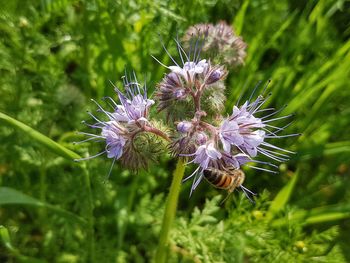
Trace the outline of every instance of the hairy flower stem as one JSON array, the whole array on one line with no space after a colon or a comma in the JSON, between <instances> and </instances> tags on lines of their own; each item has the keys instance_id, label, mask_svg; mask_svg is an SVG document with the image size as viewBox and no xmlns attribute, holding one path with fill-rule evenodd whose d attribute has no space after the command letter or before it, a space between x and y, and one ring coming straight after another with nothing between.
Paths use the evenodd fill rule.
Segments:
<instances>
[{"instance_id":1,"label":"hairy flower stem","mask_svg":"<svg viewBox=\"0 0 350 263\"><path fill-rule=\"evenodd\" d=\"M163 138L164 139L169 142L171 142L171 140L165 133L160 130L153 127L146 126L142 129L144 129L144 131L152 133L158 136Z\"/></svg>"},{"instance_id":2,"label":"hairy flower stem","mask_svg":"<svg viewBox=\"0 0 350 263\"><path fill-rule=\"evenodd\" d=\"M179 194L181 186L182 179L184 175L185 167L186 160L184 158L180 158L177 163L176 168L173 175L173 178L167 200L161 228L159 243L157 249L155 259L155 263L165 263L168 250L169 233L175 217L177 206Z\"/></svg>"}]
</instances>

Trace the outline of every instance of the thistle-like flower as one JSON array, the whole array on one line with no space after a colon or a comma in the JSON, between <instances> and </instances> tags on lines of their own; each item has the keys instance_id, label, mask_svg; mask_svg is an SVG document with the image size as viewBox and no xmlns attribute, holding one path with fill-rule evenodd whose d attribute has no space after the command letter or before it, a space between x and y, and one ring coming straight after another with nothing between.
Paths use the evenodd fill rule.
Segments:
<instances>
[{"instance_id":1,"label":"thistle-like flower","mask_svg":"<svg viewBox=\"0 0 350 263\"><path fill-rule=\"evenodd\" d=\"M85 123L88 127L101 130L100 134L96 134L81 132L79 133L89 136L89 138L78 143L89 141L94 141L103 142L105 146L103 151L93 156L76 160L78 161L90 159L104 154L113 159L113 163L109 173L110 173L115 161L119 159L126 166L135 169L141 167L145 168L147 165L147 156L151 151L154 155L154 147L159 147L159 142L154 138L150 139L149 137L155 134L168 140L167 135L155 127L149 119L149 112L150 108L155 102L147 97L147 92L146 85L142 86L138 82L134 73L133 79L129 81L125 75L123 81L125 94L115 86L115 90L119 98L120 104L118 104L110 97L103 98L108 101L114 111L107 111L98 103L93 99L98 108L98 112L103 113L107 119L106 121L101 120L90 112L87 113L97 122L93 124Z\"/></svg>"},{"instance_id":2,"label":"thistle-like flower","mask_svg":"<svg viewBox=\"0 0 350 263\"><path fill-rule=\"evenodd\" d=\"M199 165L194 172L184 180L194 177L191 192L198 186L204 175L204 171L213 168L221 170L226 170L239 169L242 165L246 165L254 169L275 173L277 172L273 169L279 167L271 162L262 161L254 159L259 153L277 162L283 162L288 160L289 156L292 152L269 143L266 140L283 138L295 136L299 136L301 134L296 134L278 135L278 133L284 130L290 123L282 127L278 127L269 123L284 119L291 118L292 114L276 118L272 117L282 110L275 111L273 108L265 109L261 109L262 106L270 96L264 97L260 94L254 102L247 101L240 107L234 106L232 113L228 118L223 119L218 127L213 126L203 121L199 125L211 135L210 143L199 146L192 154L181 154L185 156L192 156L190 163L195 163ZM253 162L271 167L265 168L246 164ZM251 193L248 189L242 187L242 190ZM256 117L260 114L262 116ZM261 114L267 113L266 115Z\"/></svg>"},{"instance_id":3,"label":"thistle-like flower","mask_svg":"<svg viewBox=\"0 0 350 263\"><path fill-rule=\"evenodd\" d=\"M215 25L211 24L198 24L190 27L186 32L182 40L186 43L190 43L196 41L197 38L200 37L204 39L203 52L208 56L215 60L227 65L235 68L243 64L246 56L245 50L247 46L244 42L241 37L237 36L234 32L231 26L229 26L226 22L222 21Z\"/></svg>"},{"instance_id":4,"label":"thistle-like flower","mask_svg":"<svg viewBox=\"0 0 350 263\"><path fill-rule=\"evenodd\" d=\"M174 59L163 45L165 50L175 65L166 66L154 57L159 63L170 70L170 71L157 86L157 90L155 94L156 98L159 102L158 107L159 111L169 108L167 112L173 115L178 114L182 119L189 112L193 112L200 104L208 110L217 111L223 108L224 97L223 81L227 74L227 72L223 66L219 65L212 65L210 61L205 59L200 59L201 50L203 46L203 41L197 37L197 40L190 49L187 54L179 42L175 39L181 62L179 63ZM200 98L212 101L199 101ZM183 106L188 106L182 111ZM178 118L175 115L175 120Z\"/></svg>"}]
</instances>

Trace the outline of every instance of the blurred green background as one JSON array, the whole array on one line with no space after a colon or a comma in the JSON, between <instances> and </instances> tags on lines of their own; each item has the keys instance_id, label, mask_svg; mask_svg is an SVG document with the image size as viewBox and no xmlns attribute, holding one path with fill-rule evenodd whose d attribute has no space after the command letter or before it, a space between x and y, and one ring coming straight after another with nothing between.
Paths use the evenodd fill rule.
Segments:
<instances>
[{"instance_id":1,"label":"blurred green background","mask_svg":"<svg viewBox=\"0 0 350 263\"><path fill-rule=\"evenodd\" d=\"M176 222L171 235L169 262L350 262L350 166L350 2L345 0L333 1L270 1L264 0L236 1L196 0L192 1L56 0L31 1L27 0L0 0L0 111L23 123L16 123L5 115L0 115L0 262L150 262L156 249L164 205L164 200L176 161L167 156L145 171L134 174L116 164L108 182L103 182L112 162L103 156L80 165L71 161L72 153L61 149L22 124L26 124L69 149L83 156L98 152L98 147L88 144L73 146L71 142L82 139L75 134L75 130L86 130L80 120L89 119L85 111L97 109L89 98L99 99L104 96L115 96L109 80L118 83L125 69L134 69L140 78L147 80L150 94L167 70L149 56L154 55L166 64L170 61L160 46L159 33L174 56L174 37L196 23L225 21L231 24L248 45L245 66L230 72L227 81L227 111L235 103L243 87L252 87L259 81L272 80L270 87L273 95L268 105L278 107L289 104L284 113L296 113L295 120L288 132L302 132L301 137L277 141L277 145L297 152L289 162L280 166L280 173L276 175L246 169L246 186L259 194L254 206L237 191L223 204L219 203L227 194L202 183L192 198L188 198L190 183L183 185Z\"/></svg>"}]
</instances>

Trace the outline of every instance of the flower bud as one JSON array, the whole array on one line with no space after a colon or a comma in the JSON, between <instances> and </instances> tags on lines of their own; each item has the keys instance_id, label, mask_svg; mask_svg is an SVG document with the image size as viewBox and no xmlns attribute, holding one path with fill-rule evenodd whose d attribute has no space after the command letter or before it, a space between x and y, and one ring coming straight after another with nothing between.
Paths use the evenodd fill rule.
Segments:
<instances>
[{"instance_id":1,"label":"flower bud","mask_svg":"<svg viewBox=\"0 0 350 263\"><path fill-rule=\"evenodd\" d=\"M182 133L186 133L190 131L192 127L193 126L191 122L185 121L181 121L183 122L178 123L177 128L178 131Z\"/></svg>"},{"instance_id":2,"label":"flower bud","mask_svg":"<svg viewBox=\"0 0 350 263\"><path fill-rule=\"evenodd\" d=\"M224 74L224 71L221 69L216 69L214 70L209 73L209 77L207 79L206 84L209 85L214 83L221 79Z\"/></svg>"},{"instance_id":3,"label":"flower bud","mask_svg":"<svg viewBox=\"0 0 350 263\"><path fill-rule=\"evenodd\" d=\"M202 145L206 143L208 138L207 139L207 135L206 134L201 132L202 133L198 133L196 136L196 143L200 145Z\"/></svg>"},{"instance_id":4,"label":"flower bud","mask_svg":"<svg viewBox=\"0 0 350 263\"><path fill-rule=\"evenodd\" d=\"M174 95L176 99L181 99L185 97L186 95L186 93L184 89L177 89L174 91Z\"/></svg>"},{"instance_id":5,"label":"flower bud","mask_svg":"<svg viewBox=\"0 0 350 263\"><path fill-rule=\"evenodd\" d=\"M183 38L186 47L190 47L193 42L198 38L202 38L206 40L205 41L202 50L205 55L211 57L211 61L229 66L235 68L244 64L244 60L246 56L245 50L247 46L241 37L237 36L231 26L222 21L217 24L197 24L188 28L188 29Z\"/></svg>"},{"instance_id":6,"label":"flower bud","mask_svg":"<svg viewBox=\"0 0 350 263\"><path fill-rule=\"evenodd\" d=\"M173 72L170 72L170 73L166 75L166 79L168 83L169 86L173 86L177 87L181 86L181 83L179 78L177 74Z\"/></svg>"}]
</instances>

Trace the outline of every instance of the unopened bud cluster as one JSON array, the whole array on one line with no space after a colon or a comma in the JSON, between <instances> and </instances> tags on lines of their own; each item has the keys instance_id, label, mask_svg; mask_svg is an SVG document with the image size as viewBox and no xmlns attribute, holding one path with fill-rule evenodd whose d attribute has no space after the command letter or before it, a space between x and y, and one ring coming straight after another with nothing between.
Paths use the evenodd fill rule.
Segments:
<instances>
[{"instance_id":1,"label":"unopened bud cluster","mask_svg":"<svg viewBox=\"0 0 350 263\"><path fill-rule=\"evenodd\" d=\"M197 24L191 27L187 30L183 39L184 43L189 46L198 39L198 36L206 40L204 44L203 43L202 52L207 56L213 58L216 62L221 63L229 67L235 68L244 64L244 60L246 56L246 52L245 50L247 46L241 37L237 36L231 27L226 22L222 21L215 25L211 24Z\"/></svg>"},{"instance_id":2,"label":"unopened bud cluster","mask_svg":"<svg viewBox=\"0 0 350 263\"><path fill-rule=\"evenodd\" d=\"M91 133L82 133L90 137L86 141L93 140L103 142L104 150L96 155L82 160L105 154L114 161L121 160L122 164L133 169L145 168L150 159L155 159L157 155L165 149L170 149L170 153L175 157L187 159L196 166L193 173L185 179L193 178L191 193L197 187L204 177L204 171L211 169L217 169L223 171L239 169L244 165L254 162L261 166L250 166L255 169L271 172L278 166L270 162L259 161L255 158L261 154L274 161L282 162L288 159L289 151L278 147L268 142L269 138L280 138L297 135L296 134L278 135L286 127L277 127L273 122L291 116L273 117L280 112L273 108L261 109L269 96L251 94L250 98L241 105L235 105L227 117L223 115L225 96L225 85L224 81L228 73L224 65L231 64L242 64L245 56L245 45L240 37L235 36L231 28L223 22L216 25L198 25L190 28L183 39L187 42L187 49L176 40L178 59L171 57L169 52L165 49L174 64L166 65L155 59L168 70L164 77L156 86L154 100L147 97L146 86L138 83L135 74L131 77L124 76L124 93L115 86L115 90L119 99L119 104L111 98L104 98L110 103L111 111L106 110L96 102L99 111L105 116L103 120L89 113L96 123L87 125L91 128L100 130L97 134ZM165 125L161 125L161 120L157 120L150 115L150 107L156 107L158 112L165 111L167 117L164 121ZM214 48L218 54L211 57L203 57L204 53ZM221 58L223 64L216 63ZM232 57L233 52L237 57Z\"/></svg>"}]
</instances>

